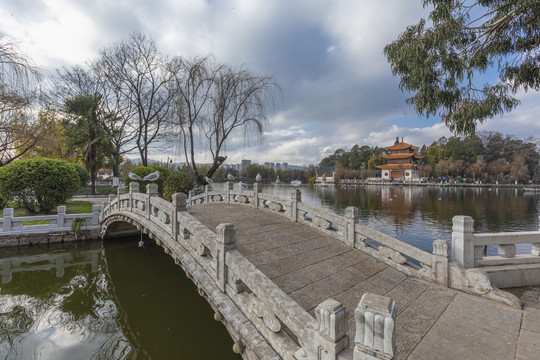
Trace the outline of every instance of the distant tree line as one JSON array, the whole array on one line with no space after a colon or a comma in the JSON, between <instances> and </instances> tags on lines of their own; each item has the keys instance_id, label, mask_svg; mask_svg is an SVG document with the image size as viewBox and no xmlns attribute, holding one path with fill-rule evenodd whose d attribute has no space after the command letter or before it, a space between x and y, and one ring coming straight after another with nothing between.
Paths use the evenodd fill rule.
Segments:
<instances>
[{"instance_id":1,"label":"distant tree line","mask_svg":"<svg viewBox=\"0 0 540 360\"><path fill-rule=\"evenodd\" d=\"M428 146L424 145L417 150L417 154L426 156L417 166L420 176L437 178L442 176L467 178L471 181L496 182L525 182L529 181L540 182L540 156L539 151L540 139L532 137L522 140L510 135L504 135L499 132L490 132L484 131L472 136L461 137L457 136L448 138L442 137ZM359 179L374 176L375 165L379 165L383 162L379 155L388 153L385 148L362 146L355 145L349 152L339 148L332 155L325 157L318 166L335 166L338 178L355 178Z\"/></svg>"},{"instance_id":2,"label":"distant tree line","mask_svg":"<svg viewBox=\"0 0 540 360\"><path fill-rule=\"evenodd\" d=\"M426 173L436 177L448 175L454 177L460 176L471 178L472 180L510 182L516 181L523 182L530 180L536 182L540 182L540 155L538 151L539 139L532 136L524 140L517 139L510 135L504 135L498 132L480 132L476 137L443 137L433 143L426 149L422 148L422 154L426 155L425 162Z\"/></svg>"}]
</instances>

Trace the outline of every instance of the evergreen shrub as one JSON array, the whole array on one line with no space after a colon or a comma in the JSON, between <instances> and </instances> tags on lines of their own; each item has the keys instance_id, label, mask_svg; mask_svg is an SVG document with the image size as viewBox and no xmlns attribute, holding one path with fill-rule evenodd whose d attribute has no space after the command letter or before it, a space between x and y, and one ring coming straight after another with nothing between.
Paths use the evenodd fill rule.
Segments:
<instances>
[{"instance_id":1,"label":"evergreen shrub","mask_svg":"<svg viewBox=\"0 0 540 360\"><path fill-rule=\"evenodd\" d=\"M17 161L5 166L0 167L0 196L4 198L6 202L15 202L26 209L31 214L46 213L50 212L59 205L66 202L70 198L79 190L81 178L76 166L69 162L62 160L42 158L33 158Z\"/></svg>"}]
</instances>

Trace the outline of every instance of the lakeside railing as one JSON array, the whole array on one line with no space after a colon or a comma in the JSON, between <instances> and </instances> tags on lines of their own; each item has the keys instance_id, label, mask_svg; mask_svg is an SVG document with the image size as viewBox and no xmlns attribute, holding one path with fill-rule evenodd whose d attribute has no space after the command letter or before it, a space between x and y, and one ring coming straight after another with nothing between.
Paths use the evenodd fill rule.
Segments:
<instances>
[{"instance_id":1,"label":"lakeside railing","mask_svg":"<svg viewBox=\"0 0 540 360\"><path fill-rule=\"evenodd\" d=\"M92 213L72 214L66 214L66 206L58 206L57 210L57 214L53 215L25 216L15 217L13 208L3 208L3 218L0 218L0 236L26 234L37 234L59 232L70 232L72 225L74 219L84 219L81 226L81 230L91 230L100 228L99 217L100 205L92 205ZM22 223L30 221L46 221L46 224L32 225L26 225Z\"/></svg>"},{"instance_id":2,"label":"lakeside railing","mask_svg":"<svg viewBox=\"0 0 540 360\"><path fill-rule=\"evenodd\" d=\"M111 196L108 203L104 204L101 221L104 231L114 222L128 222L152 238L170 254L197 286L200 295L205 297L216 311L215 318L223 322L236 342L233 349L247 359L282 359L359 360L369 354L375 358L393 359L395 355L395 329L396 305L390 298L365 293L355 310L356 330L354 341L350 342L348 335L347 309L337 301L329 299L319 304L313 317L236 250L236 227L232 224L220 224L214 233L186 211L186 204L231 201L259 206L279 215L301 217L314 211L298 203L298 199L285 201L273 196L256 192L236 192L229 190L223 193L204 193L188 200L184 194L174 194L172 203L157 198L157 184L147 185L147 194L138 193L138 183L130 183L130 192L119 189L118 196ZM337 221L342 228L336 232L346 231L347 223ZM293 195L299 197L299 191Z\"/></svg>"},{"instance_id":3,"label":"lakeside railing","mask_svg":"<svg viewBox=\"0 0 540 360\"><path fill-rule=\"evenodd\" d=\"M488 273L493 285L502 288L525 286L535 286L540 285L540 231L485 233L474 233L474 220L468 216L456 216L453 218L452 245L453 259L467 269L480 269ZM529 253L516 255L516 245L528 244L532 247ZM488 246L497 246L497 255L487 256L484 249Z\"/></svg>"},{"instance_id":4,"label":"lakeside railing","mask_svg":"<svg viewBox=\"0 0 540 360\"><path fill-rule=\"evenodd\" d=\"M358 223L358 209L354 207L345 208L345 217L302 202L299 189L293 190L290 197L286 198L262 193L259 189L259 184L255 183L252 190L243 189L233 190L233 184L228 182L225 190L217 191L209 191L208 186L204 193L190 196L188 202L191 206L216 202L232 203L247 206L288 218L293 221L307 225L348 245L355 248L408 275L432 281L442 285L491 299L515 307L521 307L520 299L511 294L500 290L495 284L503 284L499 278L494 283L490 278L498 277L507 281L504 267L467 268L460 261L453 261L450 257L450 243L440 239L434 240L432 254L383 233ZM526 271L528 278L540 279L540 273L523 265L519 270L522 277ZM518 256L520 262L525 263L532 260Z\"/></svg>"}]
</instances>

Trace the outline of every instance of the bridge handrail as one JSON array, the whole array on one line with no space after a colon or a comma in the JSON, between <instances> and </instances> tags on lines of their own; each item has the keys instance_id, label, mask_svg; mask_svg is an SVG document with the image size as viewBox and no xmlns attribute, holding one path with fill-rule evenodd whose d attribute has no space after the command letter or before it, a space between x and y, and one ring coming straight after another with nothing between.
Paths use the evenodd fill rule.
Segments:
<instances>
[{"instance_id":1,"label":"bridge handrail","mask_svg":"<svg viewBox=\"0 0 540 360\"><path fill-rule=\"evenodd\" d=\"M236 250L227 254L226 265L231 272L232 278L236 282L241 281L241 292L232 287L227 287L227 294L235 298L243 311L252 322L260 322L269 330L261 329L266 337L277 337L271 345L281 347L288 352L295 352L299 350L299 346L310 353L316 353L313 342L316 330L316 320L246 258ZM277 334L282 328L283 323L297 338L299 345Z\"/></svg>"},{"instance_id":2,"label":"bridge handrail","mask_svg":"<svg viewBox=\"0 0 540 360\"><path fill-rule=\"evenodd\" d=\"M409 275L436 281L442 283L447 283L447 275L437 271L434 264L448 262L448 246L441 240L434 241L434 253L432 254L378 231L358 223L358 209L352 207L346 208L346 216L341 216L327 210L302 202L300 192L293 191L290 198L286 198L258 191L259 184L254 184L254 190L232 190L232 184L228 182L226 190L210 191L206 187L206 192L189 198L188 203L192 205L213 202L220 202L235 203L246 206L252 206L258 209L289 218L293 221L301 223L317 230L376 258L390 266L399 270Z\"/></svg>"},{"instance_id":3,"label":"bridge handrail","mask_svg":"<svg viewBox=\"0 0 540 360\"><path fill-rule=\"evenodd\" d=\"M491 233L475 233L473 228L474 220L468 216L454 216L453 221L452 246L453 258L465 268L484 267L491 267L489 271L496 271L496 267L501 267L501 272L503 266L512 265L519 265L540 264L540 231L511 232ZM520 244L531 244L531 250L529 254L516 255L516 245ZM495 245L498 247L498 255L488 255L484 253L485 247Z\"/></svg>"},{"instance_id":4,"label":"bridge handrail","mask_svg":"<svg viewBox=\"0 0 540 360\"><path fill-rule=\"evenodd\" d=\"M11 235L29 233L37 233L63 231L70 231L73 219L78 218L85 219L85 223L81 226L81 230L94 229L99 227L99 217L100 205L92 205L92 213L70 214L66 214L66 206L57 206L57 214L53 215L25 216L15 217L13 208L3 208L3 218L0 218L0 234ZM33 225L25 225L22 223L28 221L49 221L49 224Z\"/></svg>"}]
</instances>

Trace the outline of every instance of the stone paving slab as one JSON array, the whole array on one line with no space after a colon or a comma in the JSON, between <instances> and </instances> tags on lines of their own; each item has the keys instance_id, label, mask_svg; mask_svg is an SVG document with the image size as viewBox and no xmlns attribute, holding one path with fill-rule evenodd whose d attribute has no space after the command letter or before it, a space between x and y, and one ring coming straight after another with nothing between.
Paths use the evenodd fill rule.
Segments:
<instances>
[{"instance_id":1,"label":"stone paving slab","mask_svg":"<svg viewBox=\"0 0 540 360\"><path fill-rule=\"evenodd\" d=\"M372 258L306 226L272 214L237 205L208 204L195 207L189 211L212 230L220 223L232 223L237 226L238 244L236 248L314 317L314 307L330 297L344 304L349 310L349 337L353 342L355 330L354 310L365 292L392 297L396 301L398 308L396 323L398 359L427 359L514 359L527 360L540 359L540 309L532 307L523 311L510 308L408 276L383 264ZM530 297L536 299L538 289L533 289Z\"/></svg>"},{"instance_id":2,"label":"stone paving slab","mask_svg":"<svg viewBox=\"0 0 540 360\"><path fill-rule=\"evenodd\" d=\"M452 354L458 348L466 350L469 359L513 359L515 355L519 331L521 322L522 311L492 303L464 294L458 293L455 298L448 306L440 318L422 340L411 355L411 359L426 359L432 356L433 348L437 348L437 352L443 354Z\"/></svg>"},{"instance_id":3,"label":"stone paving slab","mask_svg":"<svg viewBox=\"0 0 540 360\"><path fill-rule=\"evenodd\" d=\"M516 359L522 360L531 359L536 359L540 358L540 310L534 307L526 307L523 313L522 326L521 326L516 353Z\"/></svg>"}]
</instances>

